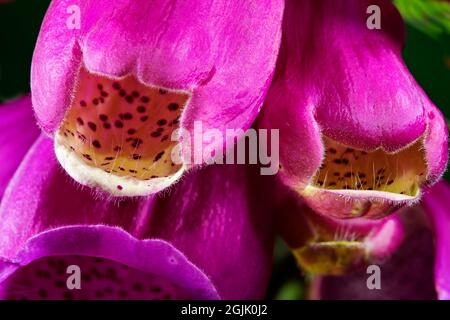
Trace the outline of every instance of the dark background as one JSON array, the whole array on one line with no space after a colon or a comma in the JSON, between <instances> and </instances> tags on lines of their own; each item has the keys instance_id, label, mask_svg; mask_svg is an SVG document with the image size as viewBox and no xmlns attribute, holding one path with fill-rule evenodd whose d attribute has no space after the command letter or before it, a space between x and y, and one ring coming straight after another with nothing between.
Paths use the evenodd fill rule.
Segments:
<instances>
[{"instance_id":1,"label":"dark background","mask_svg":"<svg viewBox=\"0 0 450 320\"><path fill-rule=\"evenodd\" d=\"M404 54L405 61L410 70L434 103L440 107L447 119L450 119L450 4L444 1L412 0L394 0L407 23L407 39ZM19 96L30 91L29 84L30 65L35 43L43 17L50 1L46 0L17 0L10 3L0 5L0 102ZM304 286L309 277L300 274L285 245L279 240L276 245L273 274L267 298L272 299L300 299L304 297ZM450 176L447 172L445 179L449 180Z\"/></svg>"}]
</instances>

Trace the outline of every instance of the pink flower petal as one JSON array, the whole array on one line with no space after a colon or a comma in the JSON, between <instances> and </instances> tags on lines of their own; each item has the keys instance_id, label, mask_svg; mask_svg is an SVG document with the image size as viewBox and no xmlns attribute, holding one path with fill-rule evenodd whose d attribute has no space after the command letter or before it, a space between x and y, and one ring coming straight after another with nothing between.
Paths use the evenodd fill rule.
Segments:
<instances>
[{"instance_id":1,"label":"pink flower petal","mask_svg":"<svg viewBox=\"0 0 450 320\"><path fill-rule=\"evenodd\" d=\"M440 182L432 187L428 193L426 193L423 199L423 205L431 221L434 230L435 244L435 264L434 268L435 284L439 299L446 300L450 300L450 250L449 246L450 240L450 188L446 182Z\"/></svg>"},{"instance_id":2,"label":"pink flower petal","mask_svg":"<svg viewBox=\"0 0 450 320\"><path fill-rule=\"evenodd\" d=\"M0 131L2 134L0 137L0 157L4 160L0 172L0 199L1 199L5 189L15 171L19 165L28 149L39 135L39 130L35 123L31 106L31 100L29 95L9 102L0 106L1 121L0 122Z\"/></svg>"}]
</instances>

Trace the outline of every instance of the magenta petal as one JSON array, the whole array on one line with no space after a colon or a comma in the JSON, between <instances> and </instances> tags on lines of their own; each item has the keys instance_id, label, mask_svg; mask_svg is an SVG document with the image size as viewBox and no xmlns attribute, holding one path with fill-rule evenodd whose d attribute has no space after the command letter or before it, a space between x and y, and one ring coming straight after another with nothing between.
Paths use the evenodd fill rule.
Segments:
<instances>
[{"instance_id":1,"label":"magenta petal","mask_svg":"<svg viewBox=\"0 0 450 320\"><path fill-rule=\"evenodd\" d=\"M284 65L283 78L298 81L299 89L306 94L303 109L309 104L313 106L317 121L324 134L343 143L367 150L382 147L389 151L394 151L416 140L425 130L424 106L427 102L425 96L408 71L401 59L403 25L400 15L389 1L359 1L351 4L347 1L338 0L319 3L307 1L288 1L285 20L285 46L280 54L287 57L279 63ZM383 28L377 32L366 28L367 7L374 4L381 6ZM298 23L306 20L310 23ZM311 37L313 42L308 46ZM303 64L298 63L302 58Z\"/></svg>"},{"instance_id":2,"label":"magenta petal","mask_svg":"<svg viewBox=\"0 0 450 320\"><path fill-rule=\"evenodd\" d=\"M99 224L120 225L124 228L131 226L131 219L142 206L147 206L141 201L129 201L118 207L114 201L96 199L89 190L82 190L64 174L55 158L52 140L42 134L30 149L12 179L0 205L0 256L12 259L19 249L23 247L30 237L55 227L77 224ZM73 199L69 203L67 199Z\"/></svg>"},{"instance_id":3,"label":"magenta petal","mask_svg":"<svg viewBox=\"0 0 450 320\"><path fill-rule=\"evenodd\" d=\"M212 166L190 174L165 197L153 197L124 200L119 203L98 196L76 185L61 171L53 153L51 139L41 136L30 150L13 179L0 207L0 257L5 260L0 277L5 279L4 290L25 279L29 279L42 263L34 259L54 254L65 261L73 261L74 255L100 257L108 260L111 268L118 268L117 264L125 265L135 270L134 276L141 278L143 272L149 273L151 279L161 278L171 288L175 287L182 291L173 297L188 296L195 298L262 298L269 276L273 236L269 205L263 201L254 204L252 195L258 188L250 186L246 166ZM10 277L11 272L25 264L30 265L20 269ZM84 258L82 264L91 265ZM11 267L16 261L20 266Z\"/></svg>"},{"instance_id":4,"label":"magenta petal","mask_svg":"<svg viewBox=\"0 0 450 320\"><path fill-rule=\"evenodd\" d=\"M211 280L215 283L221 296L226 299L248 299L263 298L270 275L273 243L272 198L265 195L270 190L270 186L265 188L267 181L259 176L259 169L247 171L246 166L232 165L206 167L200 174L187 176L185 184L184 180L171 191L171 197L162 198L156 204L150 232L154 236L166 239L188 255L194 263L203 266L203 270L211 276Z\"/></svg>"},{"instance_id":5,"label":"magenta petal","mask_svg":"<svg viewBox=\"0 0 450 320\"><path fill-rule=\"evenodd\" d=\"M33 62L31 66L31 86L33 105L37 118L43 130L50 132L59 126L65 111L62 107L69 105L71 98L70 92L73 90L75 81L81 61L81 53L79 48L74 39L77 29L67 29L68 16L67 11L72 4L76 5L78 1L67 1L51 1L48 11L48 16L52 12L60 13L44 19L33 57Z\"/></svg>"},{"instance_id":6,"label":"magenta petal","mask_svg":"<svg viewBox=\"0 0 450 320\"><path fill-rule=\"evenodd\" d=\"M425 111L427 112L428 122L428 131L425 142L426 148L425 148L428 167L428 172L427 181L430 185L438 181L447 168L448 154L448 130L446 122L442 113L437 107L428 100L428 102L425 106Z\"/></svg>"},{"instance_id":7,"label":"magenta petal","mask_svg":"<svg viewBox=\"0 0 450 320\"><path fill-rule=\"evenodd\" d=\"M382 261L387 258L398 249L404 239L404 226L400 218L395 214L375 222L368 236L365 240L367 248L367 252L369 253L371 259L375 261Z\"/></svg>"},{"instance_id":8,"label":"magenta petal","mask_svg":"<svg viewBox=\"0 0 450 320\"><path fill-rule=\"evenodd\" d=\"M448 300L450 299L450 218L450 188L446 182L440 182L431 188L429 193L426 194L423 199L423 205L428 216L430 217L434 231L435 241L435 264L434 268L435 282L436 289L438 293L439 299Z\"/></svg>"},{"instance_id":9,"label":"magenta petal","mask_svg":"<svg viewBox=\"0 0 450 320\"><path fill-rule=\"evenodd\" d=\"M262 110L258 125L263 128L280 128L279 133L279 141L280 145L279 152L281 168L278 173L282 180L286 184L295 190L308 184L313 173L320 167L324 151L325 151L320 138L320 129L314 118L311 108L303 104L306 100L303 94L298 88L298 81L294 78L286 79L278 78L272 84L264 107ZM281 57L279 64L283 61Z\"/></svg>"},{"instance_id":10,"label":"magenta petal","mask_svg":"<svg viewBox=\"0 0 450 320\"><path fill-rule=\"evenodd\" d=\"M4 159L0 173L0 200L2 197L5 189L15 171L19 165L28 149L40 133L35 123L31 106L31 100L29 96L14 100L0 106L0 113L1 117L0 126L0 132L2 132L0 139L0 157Z\"/></svg>"},{"instance_id":11,"label":"magenta petal","mask_svg":"<svg viewBox=\"0 0 450 320\"><path fill-rule=\"evenodd\" d=\"M57 129L68 106L76 75L82 61L90 71L111 77L119 77L132 74L145 84L173 89L199 91L193 108L199 117L205 111L215 110L213 118L223 117L223 122L230 121L248 108L256 111L273 72L279 42L283 2L279 0L249 1L229 3L225 1L181 1L165 0L149 2L145 0L133 1L126 0L114 1L74 1L58 0L52 2L43 23L33 60L32 73L32 82L34 106L44 129L51 132ZM66 11L70 5L78 5L80 9L81 30L64 28L68 15ZM52 66L51 73L47 67Z\"/></svg>"},{"instance_id":12,"label":"magenta petal","mask_svg":"<svg viewBox=\"0 0 450 320\"><path fill-rule=\"evenodd\" d=\"M447 144L448 136L442 114L430 101L408 71L401 57L404 29L402 20L392 3L386 0L349 2L344 0L300 1L288 0L286 4L282 43L275 77L259 122L261 128L280 128L280 177L284 183L301 194L312 208L318 212L340 218L366 217L379 219L406 204L412 204L420 198L420 187L434 183L443 173L447 160ZM369 16L366 12L369 5L378 5L381 9L381 30L371 30L365 25Z\"/></svg>"}]
</instances>

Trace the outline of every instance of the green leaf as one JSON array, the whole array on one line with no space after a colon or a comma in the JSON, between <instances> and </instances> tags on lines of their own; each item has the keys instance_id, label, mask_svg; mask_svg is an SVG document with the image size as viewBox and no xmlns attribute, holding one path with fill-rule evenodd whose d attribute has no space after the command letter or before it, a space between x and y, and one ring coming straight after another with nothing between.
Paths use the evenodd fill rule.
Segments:
<instances>
[{"instance_id":1,"label":"green leaf","mask_svg":"<svg viewBox=\"0 0 450 320\"><path fill-rule=\"evenodd\" d=\"M396 5L406 22L423 32L433 37L439 37L445 34L450 34L450 3L440 0L394 0L394 4Z\"/></svg>"},{"instance_id":2,"label":"green leaf","mask_svg":"<svg viewBox=\"0 0 450 320\"><path fill-rule=\"evenodd\" d=\"M300 281L296 280L291 280L287 282L280 288L280 289L275 297L276 300L297 300L304 299L305 295L305 290L304 286Z\"/></svg>"}]
</instances>

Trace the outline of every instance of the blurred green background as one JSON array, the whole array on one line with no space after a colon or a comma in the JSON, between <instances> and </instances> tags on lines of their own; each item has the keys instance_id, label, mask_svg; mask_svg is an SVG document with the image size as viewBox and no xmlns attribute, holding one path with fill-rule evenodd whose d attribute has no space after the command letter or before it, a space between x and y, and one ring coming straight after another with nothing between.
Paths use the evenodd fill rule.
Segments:
<instances>
[{"instance_id":1,"label":"blurred green background","mask_svg":"<svg viewBox=\"0 0 450 320\"><path fill-rule=\"evenodd\" d=\"M404 54L404 58L410 70L434 103L438 105L448 119L450 119L450 5L448 1L428 0L393 0L403 16L407 25L407 39ZM2 46L0 53L0 102L13 98L29 91L29 78L31 58L41 22L50 1L46 0L17 0L7 4L0 5L0 42ZM308 277L300 273L296 267L295 261L290 255L288 250L281 240L277 240L274 258L273 274L267 295L268 299L301 299L305 297L305 289ZM450 177L447 171L446 177L448 181Z\"/></svg>"}]
</instances>

